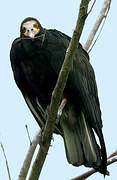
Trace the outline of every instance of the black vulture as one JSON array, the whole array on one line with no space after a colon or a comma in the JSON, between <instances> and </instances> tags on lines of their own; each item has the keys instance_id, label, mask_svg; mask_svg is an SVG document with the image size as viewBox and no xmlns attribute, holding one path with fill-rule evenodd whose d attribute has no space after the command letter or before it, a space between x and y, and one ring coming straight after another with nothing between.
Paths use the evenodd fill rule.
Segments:
<instances>
[{"instance_id":1,"label":"black vulture","mask_svg":"<svg viewBox=\"0 0 117 180\"><path fill-rule=\"evenodd\" d=\"M102 130L102 123L100 105L98 97L98 93L97 88L94 71L89 61L89 57L87 52L83 48L81 44L79 43L72 65L64 91L62 96L60 108L59 108L56 122L55 133L60 134L63 138L65 146L66 154L67 159L69 163L75 166L85 165L87 167L93 167L101 173L105 175L107 171L107 157L105 144L103 135ZM20 32L20 37L16 38L12 44L10 55L11 64L14 76L15 81L23 96L27 104L35 118L40 127L43 128L46 120L46 110L49 105L51 100L51 96L57 80L60 70L62 66L67 49L71 38L65 34L55 29L50 29L48 30L42 27L38 20L32 17L28 17L21 23ZM96 136L98 137L99 142L98 144Z\"/></svg>"}]
</instances>

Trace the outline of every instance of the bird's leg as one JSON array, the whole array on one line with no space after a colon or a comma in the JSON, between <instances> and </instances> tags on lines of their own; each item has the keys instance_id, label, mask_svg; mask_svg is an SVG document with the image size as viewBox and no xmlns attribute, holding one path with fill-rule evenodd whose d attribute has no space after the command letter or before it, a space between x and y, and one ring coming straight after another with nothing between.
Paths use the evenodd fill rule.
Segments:
<instances>
[{"instance_id":1,"label":"bird's leg","mask_svg":"<svg viewBox=\"0 0 117 180\"><path fill-rule=\"evenodd\" d=\"M64 108L67 102L67 99L65 98L63 98L58 110L56 122L58 124L61 116Z\"/></svg>"}]
</instances>

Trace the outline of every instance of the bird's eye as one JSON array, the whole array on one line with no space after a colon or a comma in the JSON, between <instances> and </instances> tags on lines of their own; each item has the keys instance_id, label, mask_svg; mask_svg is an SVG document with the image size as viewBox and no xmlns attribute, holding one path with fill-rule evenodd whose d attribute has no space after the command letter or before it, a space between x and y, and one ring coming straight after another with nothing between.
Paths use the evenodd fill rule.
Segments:
<instances>
[{"instance_id":1,"label":"bird's eye","mask_svg":"<svg viewBox=\"0 0 117 180\"><path fill-rule=\"evenodd\" d=\"M24 34L26 32L26 28L24 26L22 30L23 32Z\"/></svg>"},{"instance_id":2,"label":"bird's eye","mask_svg":"<svg viewBox=\"0 0 117 180\"><path fill-rule=\"evenodd\" d=\"M33 29L30 30L33 31Z\"/></svg>"},{"instance_id":3,"label":"bird's eye","mask_svg":"<svg viewBox=\"0 0 117 180\"><path fill-rule=\"evenodd\" d=\"M38 26L38 24L34 24L35 29L36 28L40 28Z\"/></svg>"}]
</instances>

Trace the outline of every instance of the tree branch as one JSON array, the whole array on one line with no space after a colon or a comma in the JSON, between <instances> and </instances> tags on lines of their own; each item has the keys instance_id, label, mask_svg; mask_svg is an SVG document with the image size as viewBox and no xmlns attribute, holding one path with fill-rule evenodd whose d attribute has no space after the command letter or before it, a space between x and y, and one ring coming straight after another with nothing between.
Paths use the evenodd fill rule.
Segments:
<instances>
[{"instance_id":1,"label":"tree branch","mask_svg":"<svg viewBox=\"0 0 117 180\"><path fill-rule=\"evenodd\" d=\"M7 158L5 152L4 147L2 143L0 143L2 151L3 151L3 153L5 160L7 169L9 180L11 180L11 177L9 168Z\"/></svg>"},{"instance_id":2,"label":"tree branch","mask_svg":"<svg viewBox=\"0 0 117 180\"><path fill-rule=\"evenodd\" d=\"M97 172L99 172L94 169L92 169L88 171L79 176L72 179L70 180L85 180L86 179L93 174ZM117 162L117 151L116 151L113 153L108 157L107 166L112 164L116 162Z\"/></svg>"},{"instance_id":3,"label":"tree branch","mask_svg":"<svg viewBox=\"0 0 117 180\"><path fill-rule=\"evenodd\" d=\"M117 156L117 150L114 152L110 155L109 155L108 159L113 158L111 157Z\"/></svg>"},{"instance_id":4,"label":"tree branch","mask_svg":"<svg viewBox=\"0 0 117 180\"><path fill-rule=\"evenodd\" d=\"M41 146L40 148L35 161L32 168L31 174L29 180L38 180L41 171L47 154L48 152L52 136L53 130L54 132L55 122L56 118L58 109L60 104L61 96L62 98L63 91L65 87L69 72L72 64L76 49L78 48L78 43L84 26L85 20L87 16L87 12L88 6L90 0L82 0L80 6L80 8L77 22L75 30L74 30L72 38L68 49L66 53L65 59L62 67L54 90L52 96L50 106L49 108L47 121L45 127L42 138L42 139L44 150Z\"/></svg>"},{"instance_id":5,"label":"tree branch","mask_svg":"<svg viewBox=\"0 0 117 180\"><path fill-rule=\"evenodd\" d=\"M29 126L25 125L28 137L30 144L31 145L32 144L29 132L28 127Z\"/></svg>"},{"instance_id":6,"label":"tree branch","mask_svg":"<svg viewBox=\"0 0 117 180\"><path fill-rule=\"evenodd\" d=\"M88 50L91 45L98 30L103 20L106 16L106 12L107 12L110 6L111 2L111 0L104 0L104 3L101 10L99 15L93 27L91 32L90 33L88 38L84 46L84 48L87 52Z\"/></svg>"},{"instance_id":7,"label":"tree branch","mask_svg":"<svg viewBox=\"0 0 117 180\"><path fill-rule=\"evenodd\" d=\"M40 131L38 131L33 139L31 143L27 154L21 169L18 177L18 180L25 180L30 167L31 162L35 151L37 145L39 141Z\"/></svg>"},{"instance_id":8,"label":"tree branch","mask_svg":"<svg viewBox=\"0 0 117 180\"><path fill-rule=\"evenodd\" d=\"M90 14L96 2L96 0L94 0L94 1L89 11L88 12L88 16Z\"/></svg>"}]
</instances>

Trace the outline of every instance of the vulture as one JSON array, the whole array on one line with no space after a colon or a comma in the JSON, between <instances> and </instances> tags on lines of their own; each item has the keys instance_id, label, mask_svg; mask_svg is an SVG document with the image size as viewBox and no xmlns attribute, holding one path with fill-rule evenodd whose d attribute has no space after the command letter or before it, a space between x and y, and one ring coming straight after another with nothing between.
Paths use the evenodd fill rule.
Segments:
<instances>
[{"instance_id":1,"label":"vulture","mask_svg":"<svg viewBox=\"0 0 117 180\"><path fill-rule=\"evenodd\" d=\"M65 88L64 89L56 120L56 123L54 132L62 136L64 143L66 155L68 162L74 166L79 166L83 165L87 167L92 167L101 173L105 175L107 174L107 156L103 133L102 130L103 125L102 123L100 105L98 96L98 92L96 83L94 70L89 61L89 57L88 53L84 50L81 44L79 42ZM20 36L13 41L10 52L10 57L11 65L14 76L15 81L23 96L25 101L41 129L43 129L46 121L47 113L47 108L50 104L52 93L56 84L57 79L63 63L67 49L69 45L71 38L65 34L55 29L49 29L43 28L39 21L33 17L29 17L24 19L20 27Z\"/></svg>"}]
</instances>

